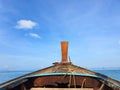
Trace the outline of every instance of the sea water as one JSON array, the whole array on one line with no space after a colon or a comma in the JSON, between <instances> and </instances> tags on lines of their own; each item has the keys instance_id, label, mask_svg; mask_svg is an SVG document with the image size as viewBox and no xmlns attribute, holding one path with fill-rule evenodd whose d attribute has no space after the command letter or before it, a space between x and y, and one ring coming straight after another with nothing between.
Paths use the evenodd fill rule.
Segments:
<instances>
[{"instance_id":1,"label":"sea water","mask_svg":"<svg viewBox=\"0 0 120 90\"><path fill-rule=\"evenodd\" d=\"M0 71L0 84L7 81L15 78L26 74L32 72L30 71Z\"/></svg>"},{"instance_id":2,"label":"sea water","mask_svg":"<svg viewBox=\"0 0 120 90\"><path fill-rule=\"evenodd\" d=\"M0 71L0 83L2 83L12 79L20 76L31 72L33 71ZM96 72L106 75L119 81L120 81L120 70L93 70Z\"/></svg>"},{"instance_id":3,"label":"sea water","mask_svg":"<svg viewBox=\"0 0 120 90\"><path fill-rule=\"evenodd\" d=\"M107 76L117 80L120 81L120 70L94 70L94 71L102 74L107 75Z\"/></svg>"}]
</instances>

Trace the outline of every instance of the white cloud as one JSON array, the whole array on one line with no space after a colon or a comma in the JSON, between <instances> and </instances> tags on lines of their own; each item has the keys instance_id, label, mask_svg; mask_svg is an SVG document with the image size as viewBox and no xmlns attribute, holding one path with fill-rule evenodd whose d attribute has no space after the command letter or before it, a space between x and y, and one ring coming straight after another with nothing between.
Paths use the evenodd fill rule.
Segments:
<instances>
[{"instance_id":1,"label":"white cloud","mask_svg":"<svg viewBox=\"0 0 120 90\"><path fill-rule=\"evenodd\" d=\"M17 21L17 23L16 28L19 29L31 29L37 25L37 23L30 20L21 20Z\"/></svg>"},{"instance_id":2,"label":"white cloud","mask_svg":"<svg viewBox=\"0 0 120 90\"><path fill-rule=\"evenodd\" d=\"M40 35L39 35L35 33L29 33L28 35L34 38L41 38Z\"/></svg>"}]
</instances>

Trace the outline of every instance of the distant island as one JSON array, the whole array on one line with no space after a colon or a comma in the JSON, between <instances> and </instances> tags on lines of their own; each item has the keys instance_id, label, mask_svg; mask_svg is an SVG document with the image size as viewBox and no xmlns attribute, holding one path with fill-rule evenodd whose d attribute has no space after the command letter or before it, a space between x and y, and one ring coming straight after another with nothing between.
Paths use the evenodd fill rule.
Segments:
<instances>
[{"instance_id":1,"label":"distant island","mask_svg":"<svg viewBox=\"0 0 120 90\"><path fill-rule=\"evenodd\" d=\"M100 67L98 68L89 68L92 70L120 70L120 67Z\"/></svg>"}]
</instances>

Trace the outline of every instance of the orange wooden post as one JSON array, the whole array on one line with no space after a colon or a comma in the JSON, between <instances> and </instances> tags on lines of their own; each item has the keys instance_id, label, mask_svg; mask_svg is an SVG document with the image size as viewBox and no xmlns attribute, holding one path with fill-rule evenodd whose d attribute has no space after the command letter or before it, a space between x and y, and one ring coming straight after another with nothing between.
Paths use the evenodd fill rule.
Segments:
<instances>
[{"instance_id":1,"label":"orange wooden post","mask_svg":"<svg viewBox=\"0 0 120 90\"><path fill-rule=\"evenodd\" d=\"M61 42L61 46L62 58L62 62L68 62L68 42L67 41L63 41Z\"/></svg>"}]
</instances>

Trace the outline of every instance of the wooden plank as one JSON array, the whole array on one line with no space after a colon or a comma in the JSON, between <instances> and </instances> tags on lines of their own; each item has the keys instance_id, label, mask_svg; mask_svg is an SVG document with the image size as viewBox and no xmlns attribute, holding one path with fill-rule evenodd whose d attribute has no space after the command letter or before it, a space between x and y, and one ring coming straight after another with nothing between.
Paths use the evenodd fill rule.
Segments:
<instances>
[{"instance_id":1,"label":"wooden plank","mask_svg":"<svg viewBox=\"0 0 120 90\"><path fill-rule=\"evenodd\" d=\"M95 90L92 88L32 88L29 90Z\"/></svg>"}]
</instances>

